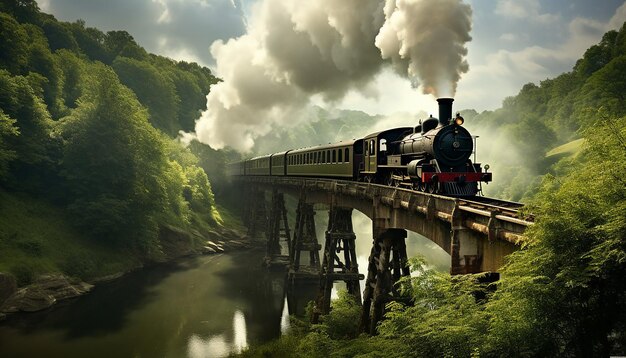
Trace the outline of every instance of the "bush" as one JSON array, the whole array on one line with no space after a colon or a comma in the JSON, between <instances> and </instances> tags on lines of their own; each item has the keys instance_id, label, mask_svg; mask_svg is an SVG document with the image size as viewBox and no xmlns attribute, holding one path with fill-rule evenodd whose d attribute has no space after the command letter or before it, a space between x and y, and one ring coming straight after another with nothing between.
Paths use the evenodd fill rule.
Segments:
<instances>
[{"instance_id":1,"label":"bush","mask_svg":"<svg viewBox=\"0 0 626 358\"><path fill-rule=\"evenodd\" d=\"M32 283L34 279L35 275L33 268L29 265L24 263L20 263L13 266L8 271L15 276L16 280L18 286L24 286Z\"/></svg>"}]
</instances>

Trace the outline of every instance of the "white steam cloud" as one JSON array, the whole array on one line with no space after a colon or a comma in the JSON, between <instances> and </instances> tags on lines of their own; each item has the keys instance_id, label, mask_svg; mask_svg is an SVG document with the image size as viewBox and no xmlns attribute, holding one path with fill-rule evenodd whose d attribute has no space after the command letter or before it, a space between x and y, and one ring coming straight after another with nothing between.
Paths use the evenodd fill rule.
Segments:
<instances>
[{"instance_id":1,"label":"white steam cloud","mask_svg":"<svg viewBox=\"0 0 626 358\"><path fill-rule=\"evenodd\" d=\"M469 67L465 59L467 52L465 44L471 40L469 33L471 29L471 7L456 0L419 1L403 0L387 0L384 10L386 20L375 41L376 46L380 49L383 59L391 59L395 70L401 74L409 77L414 85L421 84L424 94L432 94L436 97L453 97L456 91L456 87L462 73L468 72Z\"/></svg>"},{"instance_id":2,"label":"white steam cloud","mask_svg":"<svg viewBox=\"0 0 626 358\"><path fill-rule=\"evenodd\" d=\"M386 62L390 62L398 72L407 76L415 83L419 81L427 93L452 95L461 74L467 71L465 43L470 40L471 9L460 0L388 0L384 3L378 0L311 0L306 2L294 0L263 0L253 9L247 34L227 42L217 41L210 47L217 64L216 75L224 81L212 87L207 99L207 109L196 124L196 132L199 140L216 148L230 146L241 151L250 151L256 138L268 133L273 128L293 125L304 118L307 106L314 95L327 102L339 101L349 90L363 91Z\"/></svg>"}]
</instances>

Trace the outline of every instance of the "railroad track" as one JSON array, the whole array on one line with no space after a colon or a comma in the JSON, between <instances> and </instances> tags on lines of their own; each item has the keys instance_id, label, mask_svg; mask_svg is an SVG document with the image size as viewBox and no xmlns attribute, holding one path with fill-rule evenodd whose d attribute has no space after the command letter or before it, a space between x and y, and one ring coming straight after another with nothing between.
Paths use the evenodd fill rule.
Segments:
<instances>
[{"instance_id":1,"label":"railroad track","mask_svg":"<svg viewBox=\"0 0 626 358\"><path fill-rule=\"evenodd\" d=\"M523 214L522 215L521 210L525 205L521 203L486 197L476 196L469 198L459 198L459 204L480 210L493 211L498 211L500 214L527 221L534 221L533 215Z\"/></svg>"}]
</instances>

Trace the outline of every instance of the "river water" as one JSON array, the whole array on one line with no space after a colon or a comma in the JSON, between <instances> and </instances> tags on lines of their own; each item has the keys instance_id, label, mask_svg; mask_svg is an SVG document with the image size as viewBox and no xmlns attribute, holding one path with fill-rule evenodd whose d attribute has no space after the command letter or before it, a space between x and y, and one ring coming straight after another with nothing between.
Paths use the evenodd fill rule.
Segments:
<instances>
[{"instance_id":1,"label":"river water","mask_svg":"<svg viewBox=\"0 0 626 358\"><path fill-rule=\"evenodd\" d=\"M241 350L251 344L265 342L279 337L289 326L288 313L302 313L307 302L315 298L317 287L305 287L286 298L284 273L266 271L260 264L264 252L246 251L218 255L190 258L137 271L112 282L100 284L88 295L64 302L48 310L38 313L14 315L0 325L0 357L191 357L222 357ZM449 268L449 256L425 239L410 234L407 244L409 256L421 253L438 269L444 271ZM371 220L356 212L353 217L357 239L357 247L361 271L365 269L371 243ZM324 218L320 215L317 226L323 226Z\"/></svg>"}]
</instances>

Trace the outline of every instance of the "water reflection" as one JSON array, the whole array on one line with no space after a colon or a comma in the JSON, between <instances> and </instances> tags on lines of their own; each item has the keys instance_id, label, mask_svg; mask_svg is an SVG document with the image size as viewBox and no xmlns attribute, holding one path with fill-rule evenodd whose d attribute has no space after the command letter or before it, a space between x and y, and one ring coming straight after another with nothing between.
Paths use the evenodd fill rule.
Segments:
<instances>
[{"instance_id":1,"label":"water reflection","mask_svg":"<svg viewBox=\"0 0 626 358\"><path fill-rule=\"evenodd\" d=\"M285 297L284 302L283 311L281 317L281 334L285 334L290 328L289 316L289 312L287 300L287 297Z\"/></svg>"},{"instance_id":2,"label":"water reflection","mask_svg":"<svg viewBox=\"0 0 626 358\"><path fill-rule=\"evenodd\" d=\"M190 337L188 343L187 356L191 358L224 357L232 353L240 353L248 346L247 339L246 323L245 318L242 312L238 310L234 313L232 323L233 341L228 343L227 338L223 333L206 339L194 334Z\"/></svg>"},{"instance_id":3,"label":"water reflection","mask_svg":"<svg viewBox=\"0 0 626 358\"><path fill-rule=\"evenodd\" d=\"M165 265L142 270L114 282L98 286L93 293L45 312L15 316L0 325L0 357L207 357L222 356L242 350L250 344L265 342L281 335L281 318L285 307L284 274L268 273L260 264L263 252L245 252L218 256L194 258L172 265Z\"/></svg>"}]
</instances>

